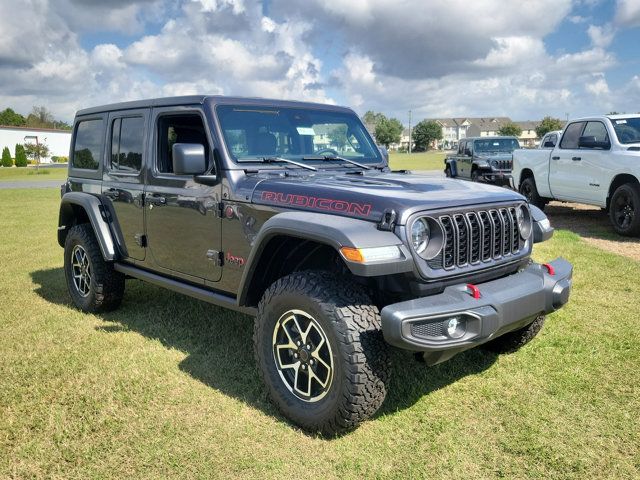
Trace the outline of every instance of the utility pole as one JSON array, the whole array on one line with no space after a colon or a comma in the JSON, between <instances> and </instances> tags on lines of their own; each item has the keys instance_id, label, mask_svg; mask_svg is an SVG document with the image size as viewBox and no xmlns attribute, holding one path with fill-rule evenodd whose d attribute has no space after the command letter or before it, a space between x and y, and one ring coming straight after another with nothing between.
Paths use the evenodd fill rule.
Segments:
<instances>
[{"instance_id":1,"label":"utility pole","mask_svg":"<svg viewBox=\"0 0 640 480\"><path fill-rule=\"evenodd\" d=\"M412 119L412 112L413 111L409 110L409 140L408 151L410 155L412 151L412 125L411 127Z\"/></svg>"}]
</instances>

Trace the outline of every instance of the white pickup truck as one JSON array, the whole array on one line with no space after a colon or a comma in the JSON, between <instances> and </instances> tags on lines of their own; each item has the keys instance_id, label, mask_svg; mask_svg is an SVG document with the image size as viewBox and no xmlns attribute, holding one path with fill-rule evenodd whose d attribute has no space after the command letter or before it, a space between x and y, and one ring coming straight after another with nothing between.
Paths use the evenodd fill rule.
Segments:
<instances>
[{"instance_id":1,"label":"white pickup truck","mask_svg":"<svg viewBox=\"0 0 640 480\"><path fill-rule=\"evenodd\" d=\"M550 200L577 202L598 206L607 210L614 228L619 234L629 236L640 236L640 115L616 115L582 118L569 122L562 133L552 132L546 136L538 149L530 150L521 149L513 151L513 180L517 189L533 204L542 209ZM552 145L552 133L560 140Z\"/></svg>"}]
</instances>

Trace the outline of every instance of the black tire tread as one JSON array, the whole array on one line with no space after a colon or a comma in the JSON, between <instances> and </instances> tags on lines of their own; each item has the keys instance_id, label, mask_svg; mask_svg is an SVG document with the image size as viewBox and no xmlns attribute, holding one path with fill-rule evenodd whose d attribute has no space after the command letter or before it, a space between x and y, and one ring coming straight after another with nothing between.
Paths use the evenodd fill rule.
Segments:
<instances>
[{"instance_id":1,"label":"black tire tread","mask_svg":"<svg viewBox=\"0 0 640 480\"><path fill-rule=\"evenodd\" d=\"M637 237L640 236L640 186L636 183L626 183L621 185L616 189L611 198L609 213L610 220L616 233L625 236ZM635 217L632 224L628 230L621 230L617 225L614 219L613 210L613 206L616 195L621 189L629 189L634 200L636 211Z\"/></svg>"},{"instance_id":2,"label":"black tire tread","mask_svg":"<svg viewBox=\"0 0 640 480\"><path fill-rule=\"evenodd\" d=\"M536 184L535 180L533 176L529 176L522 180L520 187L519 192L524 195L523 190L523 185L526 183L530 183L532 188L532 193L530 203L535 206L541 210L543 210L547 203L545 199L539 195Z\"/></svg>"},{"instance_id":3,"label":"black tire tread","mask_svg":"<svg viewBox=\"0 0 640 480\"><path fill-rule=\"evenodd\" d=\"M65 244L65 271L69 268L67 264L69 255L68 251L74 239L78 239L85 248L90 260L92 270L93 292L87 297L87 301L77 302L73 295L75 304L82 310L89 313L97 313L111 311L119 307L124 296L125 284L125 277L122 273L115 271L113 264L104 260L92 227L86 223L73 226L68 232ZM67 282L71 281L67 274ZM75 287L69 285L70 290Z\"/></svg>"},{"instance_id":4,"label":"black tire tread","mask_svg":"<svg viewBox=\"0 0 640 480\"><path fill-rule=\"evenodd\" d=\"M545 315L539 315L534 321L525 327L505 334L483 345L482 348L499 354L514 353L535 338L542 328L545 321Z\"/></svg>"},{"instance_id":5,"label":"black tire tread","mask_svg":"<svg viewBox=\"0 0 640 480\"><path fill-rule=\"evenodd\" d=\"M327 436L333 436L352 429L373 415L379 408L385 399L390 372L390 358L388 348L382 336L380 315L378 309L360 286L328 272L318 271L302 271L280 278L267 289L259 303L254 332L254 351L256 355L256 362L260 364L258 353L263 337L260 318L264 316L265 306L269 304L273 298L286 292L294 292L316 300L328 318L334 318L334 324L341 347L338 351L344 363L347 379L343 397L333 418L320 424L303 418L296 418L295 421L306 430L318 431ZM269 388L269 380L266 376L264 370L260 368L262 379ZM290 416L290 412L285 411L274 401L284 416Z\"/></svg>"}]
</instances>

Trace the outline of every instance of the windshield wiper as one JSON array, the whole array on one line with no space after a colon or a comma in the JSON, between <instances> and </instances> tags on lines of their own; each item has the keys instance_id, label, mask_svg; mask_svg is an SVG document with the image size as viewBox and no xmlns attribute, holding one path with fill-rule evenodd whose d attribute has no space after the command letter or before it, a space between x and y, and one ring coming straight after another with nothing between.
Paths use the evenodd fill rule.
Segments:
<instances>
[{"instance_id":1,"label":"windshield wiper","mask_svg":"<svg viewBox=\"0 0 640 480\"><path fill-rule=\"evenodd\" d=\"M302 160L312 160L331 161L335 160L345 162L350 164L367 170L371 169L371 167L349 159L343 157L335 156L309 156L305 157L302 157Z\"/></svg>"},{"instance_id":2,"label":"windshield wiper","mask_svg":"<svg viewBox=\"0 0 640 480\"><path fill-rule=\"evenodd\" d=\"M285 158L281 157L273 156L274 157L269 156L265 157L260 157L254 158L248 157L238 158L237 162L244 163L256 162L265 163L273 163L282 162L298 166L313 171L317 171L316 167L299 162Z\"/></svg>"}]
</instances>

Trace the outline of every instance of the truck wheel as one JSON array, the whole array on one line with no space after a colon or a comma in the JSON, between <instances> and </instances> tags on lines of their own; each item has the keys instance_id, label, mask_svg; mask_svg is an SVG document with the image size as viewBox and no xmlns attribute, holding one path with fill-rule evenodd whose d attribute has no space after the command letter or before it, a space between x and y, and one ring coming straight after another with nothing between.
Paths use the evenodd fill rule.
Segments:
<instances>
[{"instance_id":1,"label":"truck wheel","mask_svg":"<svg viewBox=\"0 0 640 480\"><path fill-rule=\"evenodd\" d=\"M471 172L471 180L478 183L480 176L479 170L476 169Z\"/></svg>"},{"instance_id":2,"label":"truck wheel","mask_svg":"<svg viewBox=\"0 0 640 480\"><path fill-rule=\"evenodd\" d=\"M520 186L519 191L527 200L531 204L539 208L540 210L544 210L546 203L544 199L539 196L536 186L535 181L533 177L526 177L522 182Z\"/></svg>"},{"instance_id":3,"label":"truck wheel","mask_svg":"<svg viewBox=\"0 0 640 480\"><path fill-rule=\"evenodd\" d=\"M92 228L89 224L81 224L73 227L68 232L65 243L64 256L65 275L69 292L74 304L82 311L92 313L103 312L113 310L119 306L123 298L125 285L125 278L122 273L115 271L112 264L104 260Z\"/></svg>"},{"instance_id":4,"label":"truck wheel","mask_svg":"<svg viewBox=\"0 0 640 480\"><path fill-rule=\"evenodd\" d=\"M628 183L622 185L616 189L612 197L609 210L610 219L616 232L621 235L628 236L640 236L640 186Z\"/></svg>"},{"instance_id":5,"label":"truck wheel","mask_svg":"<svg viewBox=\"0 0 640 480\"><path fill-rule=\"evenodd\" d=\"M525 327L505 334L483 345L482 348L496 353L513 353L528 343L537 335L544 325L545 319L545 315L539 315L534 321Z\"/></svg>"},{"instance_id":6,"label":"truck wheel","mask_svg":"<svg viewBox=\"0 0 640 480\"><path fill-rule=\"evenodd\" d=\"M382 336L380 314L368 296L359 286L327 272L306 271L291 274L276 281L264 294L259 304L254 331L254 349L259 370L273 402L286 417L306 430L332 436L353 428L373 415L384 401L390 369L388 346Z\"/></svg>"}]
</instances>

